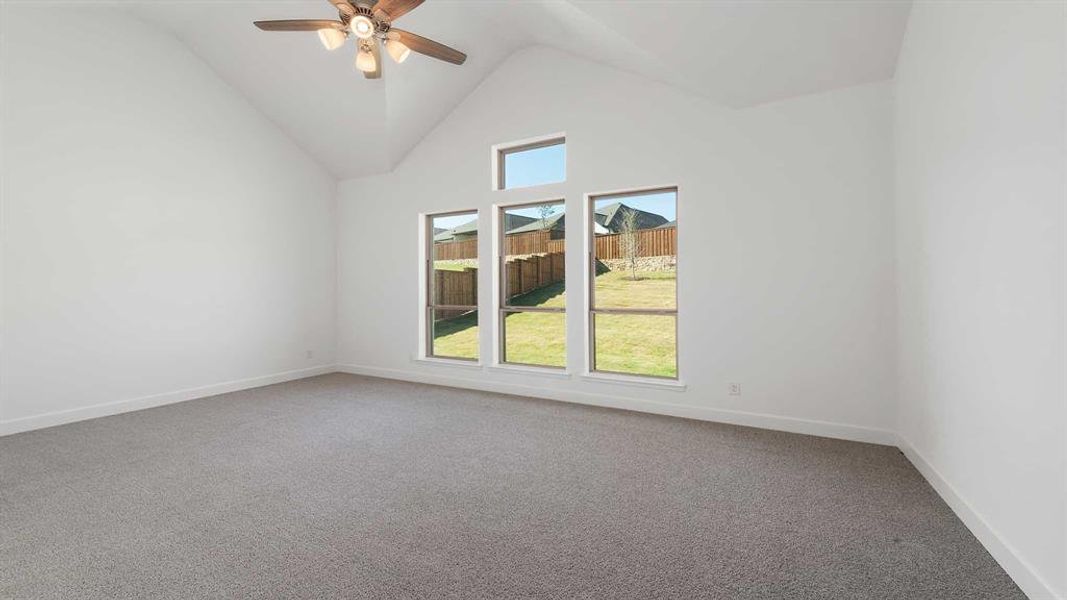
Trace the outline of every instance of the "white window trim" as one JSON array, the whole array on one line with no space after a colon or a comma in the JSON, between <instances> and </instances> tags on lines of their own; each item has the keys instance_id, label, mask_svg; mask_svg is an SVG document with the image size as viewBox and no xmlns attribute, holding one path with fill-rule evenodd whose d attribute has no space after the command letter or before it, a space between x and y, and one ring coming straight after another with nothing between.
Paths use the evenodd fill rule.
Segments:
<instances>
[{"instance_id":1,"label":"white window trim","mask_svg":"<svg viewBox=\"0 0 1067 600\"><path fill-rule=\"evenodd\" d=\"M535 375L541 377L546 377L560 379L572 379L572 374L563 368L516 364L505 363L501 364L491 364L486 367L491 371L520 375Z\"/></svg>"},{"instance_id":2,"label":"white window trim","mask_svg":"<svg viewBox=\"0 0 1067 600\"><path fill-rule=\"evenodd\" d=\"M501 245L504 236L502 213L509 208L520 207L545 203L562 203L565 211L568 205L564 196L549 196L541 199L493 203L492 208L493 213L492 226L492 276L491 280L492 290L492 358L488 366L494 370L521 372L570 378L572 374L569 367L571 350L570 345L566 343L569 319L565 304L563 312L564 317L565 355L565 367L557 367L503 362L501 359L504 340L501 320L499 316L502 308L500 292L502 288L500 262L504 249ZM567 283L569 274L565 263L565 290L569 287ZM479 311L479 326L481 326L481 311Z\"/></svg>"},{"instance_id":3,"label":"white window trim","mask_svg":"<svg viewBox=\"0 0 1067 600\"><path fill-rule=\"evenodd\" d=\"M424 357L412 357L411 361L417 364L422 364L431 365L437 367L458 367L462 369L477 370L483 370L485 366L480 360L477 362L466 360L435 357Z\"/></svg>"},{"instance_id":4,"label":"white window trim","mask_svg":"<svg viewBox=\"0 0 1067 600\"><path fill-rule=\"evenodd\" d=\"M490 189L497 192L520 190L552 185L558 185L566 181L568 176L566 160L564 162L564 181L508 189L504 187L503 166L502 156L509 151L520 149L527 146L536 147L543 145L553 145L548 142L559 142L566 146L568 140L565 131L492 145L490 150L491 154Z\"/></svg>"},{"instance_id":5,"label":"white window trim","mask_svg":"<svg viewBox=\"0 0 1067 600\"><path fill-rule=\"evenodd\" d=\"M469 367L481 369L485 364L479 336L479 346L478 359L474 360L429 355L427 312L428 300L429 259L428 226L430 217L453 214L472 213L479 222L479 238L481 234L481 209L467 207L459 209L419 212L417 265L418 283L418 330L417 351L413 360L432 364ZM483 324L480 300L481 292L479 288L477 295L479 301L476 305L478 309L478 327L480 332ZM481 268L482 257L479 250L479 268Z\"/></svg>"},{"instance_id":6,"label":"white window trim","mask_svg":"<svg viewBox=\"0 0 1067 600\"><path fill-rule=\"evenodd\" d=\"M580 375L583 380L595 382L637 387L667 389L673 391L685 391L688 384L681 380L651 377L603 372L585 372Z\"/></svg>"},{"instance_id":7,"label":"white window trim","mask_svg":"<svg viewBox=\"0 0 1067 600\"><path fill-rule=\"evenodd\" d=\"M582 261L583 331L583 370L581 378L588 380L642 387L670 388L683 390L687 387L682 378L682 346L681 342L682 322L681 302L682 290L681 277L677 277L675 305L676 333L675 343L677 378L666 378L600 371L593 370L593 362L594 342L592 338L592 312L590 292L592 283L589 265L593 246L593 228L590 223L595 219L594 199L603 196L635 195L673 189L676 195L675 213L679 223L681 185L677 183L620 188L612 190L583 193ZM681 250L679 246L676 257L676 269L680 272Z\"/></svg>"}]
</instances>

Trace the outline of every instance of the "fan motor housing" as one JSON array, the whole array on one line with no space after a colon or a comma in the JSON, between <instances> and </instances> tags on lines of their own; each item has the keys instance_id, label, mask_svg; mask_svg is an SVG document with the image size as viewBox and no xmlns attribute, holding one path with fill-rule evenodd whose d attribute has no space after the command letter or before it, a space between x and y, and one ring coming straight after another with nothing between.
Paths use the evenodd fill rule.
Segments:
<instances>
[{"instance_id":1,"label":"fan motor housing","mask_svg":"<svg viewBox=\"0 0 1067 600\"><path fill-rule=\"evenodd\" d=\"M364 16L370 19L374 25L375 29L375 35L380 37L389 31L391 24L388 20L384 20L375 15L370 3L360 2L354 2L355 13L351 15L340 14L341 18L347 26L353 17L360 15Z\"/></svg>"}]
</instances>

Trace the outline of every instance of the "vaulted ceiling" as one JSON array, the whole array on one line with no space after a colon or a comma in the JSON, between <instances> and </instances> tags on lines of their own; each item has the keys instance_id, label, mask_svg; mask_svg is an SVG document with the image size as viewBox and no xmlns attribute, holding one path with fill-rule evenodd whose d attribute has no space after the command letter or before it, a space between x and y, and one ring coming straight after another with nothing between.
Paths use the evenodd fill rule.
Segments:
<instances>
[{"instance_id":1,"label":"vaulted ceiling","mask_svg":"<svg viewBox=\"0 0 1067 600\"><path fill-rule=\"evenodd\" d=\"M822 0L718 0L702 2L687 0L429 0L397 23L402 27L467 52L469 59L460 67L415 54L401 66L385 58L385 74L381 80L365 80L354 67L354 52L350 45L331 53L323 49L314 33L264 33L251 25L254 20L297 18L336 18L336 10L325 0L281 0L277 1L217 0L210 2L143 2L132 9L141 17L173 33L340 180L388 171L495 68L516 50L537 44L551 46L585 58L682 88L724 106L738 108L892 77L910 6L909 0L876 0L829 2Z\"/></svg>"}]
</instances>

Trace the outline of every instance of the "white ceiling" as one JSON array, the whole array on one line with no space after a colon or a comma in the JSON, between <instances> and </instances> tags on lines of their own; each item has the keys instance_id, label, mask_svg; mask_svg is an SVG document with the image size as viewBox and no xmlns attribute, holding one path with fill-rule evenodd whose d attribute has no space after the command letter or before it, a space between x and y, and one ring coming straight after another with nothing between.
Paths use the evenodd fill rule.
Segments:
<instances>
[{"instance_id":1,"label":"white ceiling","mask_svg":"<svg viewBox=\"0 0 1067 600\"><path fill-rule=\"evenodd\" d=\"M174 33L253 104L340 179L388 171L513 51L540 43L682 88L722 105L736 108L893 77L911 0L430 0L397 22L398 26L462 50L470 56L464 66L455 66L415 54L401 66L386 59L382 80L365 80L354 67L354 50L348 46L331 53L323 49L314 33L264 33L251 25L254 20L293 18L336 18L336 12L326 0L215 0L211 2L143 1L133 9L139 16Z\"/></svg>"}]
</instances>

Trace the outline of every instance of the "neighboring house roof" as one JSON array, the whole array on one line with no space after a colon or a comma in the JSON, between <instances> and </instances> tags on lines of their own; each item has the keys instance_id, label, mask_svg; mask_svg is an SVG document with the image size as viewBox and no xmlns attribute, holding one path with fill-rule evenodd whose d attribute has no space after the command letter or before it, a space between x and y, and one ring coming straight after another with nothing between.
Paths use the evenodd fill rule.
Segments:
<instances>
[{"instance_id":1,"label":"neighboring house roof","mask_svg":"<svg viewBox=\"0 0 1067 600\"><path fill-rule=\"evenodd\" d=\"M594 233L604 235L621 231L623 216L627 210L637 214L638 229L646 229L677 226L675 221L668 222L663 216L627 206L618 202L597 209L595 214ZM533 232L544 230L557 231L565 231L565 213L560 212L544 219L514 214L505 214L505 230L508 235ZM474 219L468 222L447 230L435 231L434 242L445 242L472 237L477 234L478 220Z\"/></svg>"},{"instance_id":2,"label":"neighboring house roof","mask_svg":"<svg viewBox=\"0 0 1067 600\"><path fill-rule=\"evenodd\" d=\"M477 235L478 231L478 219L473 219L470 221L449 229L434 228L434 242L444 242L453 241L458 238L469 238ZM535 221L541 221L537 218L514 214L505 214L505 229L510 233L512 229L526 225Z\"/></svg>"},{"instance_id":3,"label":"neighboring house roof","mask_svg":"<svg viewBox=\"0 0 1067 600\"><path fill-rule=\"evenodd\" d=\"M451 232L452 238L458 241L464 239L469 239L478 237L478 219L474 219L460 225L453 226Z\"/></svg>"},{"instance_id":4,"label":"neighboring house roof","mask_svg":"<svg viewBox=\"0 0 1067 600\"><path fill-rule=\"evenodd\" d=\"M505 222L504 227L506 232L510 233L515 229L526 225L535 221L539 221L539 219L535 217L531 217L522 215L505 213Z\"/></svg>"},{"instance_id":5,"label":"neighboring house roof","mask_svg":"<svg viewBox=\"0 0 1067 600\"><path fill-rule=\"evenodd\" d=\"M637 214L637 229L649 229L658 227L667 223L667 219L661 215L632 208L620 202L618 202L596 209L595 221L614 234L621 230L624 215L628 210Z\"/></svg>"},{"instance_id":6,"label":"neighboring house roof","mask_svg":"<svg viewBox=\"0 0 1067 600\"><path fill-rule=\"evenodd\" d=\"M543 221L539 218L532 218L531 222L515 228L507 230L507 234L513 234L533 232L544 230L565 230L565 213L558 213L547 217Z\"/></svg>"},{"instance_id":7,"label":"neighboring house roof","mask_svg":"<svg viewBox=\"0 0 1067 600\"><path fill-rule=\"evenodd\" d=\"M675 220L676 221L671 221L662 225L661 225L657 228L672 228L677 226L677 221Z\"/></svg>"},{"instance_id":8,"label":"neighboring house roof","mask_svg":"<svg viewBox=\"0 0 1067 600\"><path fill-rule=\"evenodd\" d=\"M463 234L476 233L477 231L478 222L477 219L473 219L473 220L455 227L450 232L455 236Z\"/></svg>"},{"instance_id":9,"label":"neighboring house roof","mask_svg":"<svg viewBox=\"0 0 1067 600\"><path fill-rule=\"evenodd\" d=\"M450 229L442 230L438 234L435 229L434 242L442 242L451 241L459 235L477 233L477 218Z\"/></svg>"}]
</instances>

